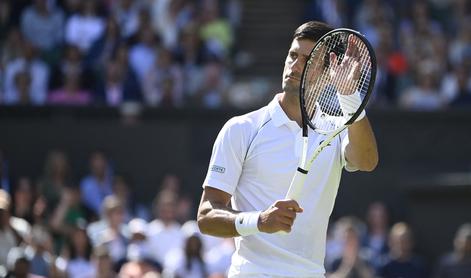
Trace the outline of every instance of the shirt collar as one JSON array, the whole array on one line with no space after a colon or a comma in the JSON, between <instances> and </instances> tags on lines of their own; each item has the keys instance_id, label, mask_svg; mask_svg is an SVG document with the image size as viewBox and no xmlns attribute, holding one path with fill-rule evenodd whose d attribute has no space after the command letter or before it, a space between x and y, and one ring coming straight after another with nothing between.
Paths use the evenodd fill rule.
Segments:
<instances>
[{"instance_id":1,"label":"shirt collar","mask_svg":"<svg viewBox=\"0 0 471 278\"><path fill-rule=\"evenodd\" d=\"M291 130L295 131L301 128L298 125L295 121L290 120L282 108L280 104L281 92L280 94L276 94L274 98L268 105L269 113L275 127L279 127L283 125L287 125Z\"/></svg>"}]
</instances>

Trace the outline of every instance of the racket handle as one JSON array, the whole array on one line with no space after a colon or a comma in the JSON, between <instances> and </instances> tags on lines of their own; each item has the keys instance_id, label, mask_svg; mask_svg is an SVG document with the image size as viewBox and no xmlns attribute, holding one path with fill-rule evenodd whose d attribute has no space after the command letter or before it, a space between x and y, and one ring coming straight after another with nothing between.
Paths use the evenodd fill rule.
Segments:
<instances>
[{"instance_id":1,"label":"racket handle","mask_svg":"<svg viewBox=\"0 0 471 278\"><path fill-rule=\"evenodd\" d=\"M286 199L291 199L297 201L299 200L302 195L302 189L304 185L304 182L308 172L303 169L299 168L298 168L296 172L291 181L291 182L290 186L286 195ZM283 235L287 235L288 233L284 231L278 231L277 234Z\"/></svg>"},{"instance_id":2,"label":"racket handle","mask_svg":"<svg viewBox=\"0 0 471 278\"><path fill-rule=\"evenodd\" d=\"M296 170L295 174L292 179L291 182L290 186L286 195L286 199L292 199L296 201L300 201L299 200L302 195L302 191L306 177L308 172L305 170L298 167L297 172Z\"/></svg>"}]
</instances>

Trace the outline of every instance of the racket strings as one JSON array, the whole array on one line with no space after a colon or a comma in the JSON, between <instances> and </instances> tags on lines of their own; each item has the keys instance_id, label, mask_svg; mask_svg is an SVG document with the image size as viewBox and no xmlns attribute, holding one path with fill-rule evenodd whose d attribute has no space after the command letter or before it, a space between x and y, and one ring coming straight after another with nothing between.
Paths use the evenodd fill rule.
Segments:
<instances>
[{"instance_id":1,"label":"racket strings","mask_svg":"<svg viewBox=\"0 0 471 278\"><path fill-rule=\"evenodd\" d=\"M371 63L368 50L366 46L362 43L356 46L358 47L359 51L360 52L358 56L360 57L359 63L360 69L360 76L353 86L352 86L346 82L341 82L344 86L339 87L337 92L355 92L359 94L360 98L359 102L348 98L344 99L343 103L349 105L351 110L357 110L367 92L368 87L370 79ZM341 76L341 79L349 77L347 76Z\"/></svg>"},{"instance_id":2,"label":"racket strings","mask_svg":"<svg viewBox=\"0 0 471 278\"><path fill-rule=\"evenodd\" d=\"M357 39L355 43L358 50L359 78L352 83L347 80L350 78L348 70L343 71L342 74L336 74L334 79L332 79L331 72L333 66L339 67L345 57L348 41L349 34L345 33L341 33L332 35L328 38L313 51L306 69L304 79L304 106L309 117L317 129L326 130L330 130L338 127L349 120L347 113L342 111L337 94L357 92L360 98L357 102L355 99L345 98L343 104L348 106L349 111L356 111L366 95L370 81L371 73L371 61L369 55L368 49L361 40ZM330 56L331 51L337 54L337 65L331 65Z\"/></svg>"},{"instance_id":3,"label":"racket strings","mask_svg":"<svg viewBox=\"0 0 471 278\"><path fill-rule=\"evenodd\" d=\"M317 60L323 60L315 67L318 69L321 64L322 68L323 68L319 75L318 82L311 83L310 89L308 92L308 101L306 105L306 110L318 129L325 130L330 129L338 123L332 122L333 118L327 116L340 116L338 106L336 100L334 87L329 85L329 74L330 68L329 55L335 48L340 62L343 58L343 54L336 49L341 43L342 38L338 35L332 36L325 41L323 46L313 51L312 57L318 57ZM320 71L316 70L314 72L307 70L313 74Z\"/></svg>"}]
</instances>

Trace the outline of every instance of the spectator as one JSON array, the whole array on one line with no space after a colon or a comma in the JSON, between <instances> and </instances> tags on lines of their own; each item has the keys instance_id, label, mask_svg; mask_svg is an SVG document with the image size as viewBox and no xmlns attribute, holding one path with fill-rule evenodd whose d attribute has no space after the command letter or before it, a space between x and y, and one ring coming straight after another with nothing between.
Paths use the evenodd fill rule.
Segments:
<instances>
[{"instance_id":1,"label":"spectator","mask_svg":"<svg viewBox=\"0 0 471 278\"><path fill-rule=\"evenodd\" d=\"M225 238L219 245L215 246L206 252L205 258L208 265L208 272L211 277L227 277L229 268L231 263L232 254L234 253L235 249L235 244L233 238Z\"/></svg>"},{"instance_id":2,"label":"spectator","mask_svg":"<svg viewBox=\"0 0 471 278\"><path fill-rule=\"evenodd\" d=\"M81 10L79 14L74 14L67 20L65 28L65 39L67 43L77 46L83 53L87 53L94 41L99 38L103 31L104 31L105 25L103 18L98 15L98 4L97 0L84 0L80 2L81 6Z\"/></svg>"},{"instance_id":3,"label":"spectator","mask_svg":"<svg viewBox=\"0 0 471 278\"><path fill-rule=\"evenodd\" d=\"M90 160L90 172L87 176L83 178L80 184L81 191L82 201L86 207L90 209L96 215L100 215L101 209L101 204L105 197L112 194L112 184L111 175L107 159L104 153L98 151L91 153Z\"/></svg>"},{"instance_id":4,"label":"spectator","mask_svg":"<svg viewBox=\"0 0 471 278\"><path fill-rule=\"evenodd\" d=\"M113 16L107 17L105 30L103 33L98 39L94 41L86 57L86 64L93 67L94 69L99 71L102 70L103 65L105 65L111 60L113 55L118 47L122 42L120 31L120 27L117 21Z\"/></svg>"},{"instance_id":5,"label":"spectator","mask_svg":"<svg viewBox=\"0 0 471 278\"><path fill-rule=\"evenodd\" d=\"M11 216L10 211L11 205L10 196L7 192L0 188L0 265L7 265L7 257L10 250L23 242L25 237L30 233L30 226L25 220Z\"/></svg>"},{"instance_id":6,"label":"spectator","mask_svg":"<svg viewBox=\"0 0 471 278\"><path fill-rule=\"evenodd\" d=\"M160 273L158 269L156 267L149 263L145 261L130 261L125 264L122 267L120 271L118 276L120 277L127 278L137 277L154 278L161 278Z\"/></svg>"},{"instance_id":7,"label":"spectator","mask_svg":"<svg viewBox=\"0 0 471 278\"><path fill-rule=\"evenodd\" d=\"M93 253L95 264L96 270L97 268L96 274L96 278L114 278L118 276L113 268L113 266L109 252L105 246L97 246L99 247L95 247Z\"/></svg>"},{"instance_id":8,"label":"spectator","mask_svg":"<svg viewBox=\"0 0 471 278\"><path fill-rule=\"evenodd\" d=\"M207 235L201 233L196 220L188 220L181 226L181 230L186 238L186 247L190 247L187 245L196 243L190 243L190 237L197 236L201 242L201 254L201 260L199 260L197 256L193 255L188 258L187 249L180 250L180 254L177 254L175 262L177 264L172 267L178 272L178 268L182 273L187 272L196 276L201 275L201 271L204 270L207 275L215 274L226 275L230 265L232 255L234 251L234 240L230 238L225 239ZM188 259L193 260L191 269L187 268ZM186 263L186 267L182 265Z\"/></svg>"},{"instance_id":9,"label":"spectator","mask_svg":"<svg viewBox=\"0 0 471 278\"><path fill-rule=\"evenodd\" d=\"M160 190L162 192L168 191L173 193L178 198L177 205L176 214L176 218L179 223L184 223L188 221L193 218L193 201L191 196L186 193L182 191L181 179L176 175L169 173L163 178Z\"/></svg>"},{"instance_id":10,"label":"spectator","mask_svg":"<svg viewBox=\"0 0 471 278\"><path fill-rule=\"evenodd\" d=\"M126 222L134 218L141 218L147 220L149 219L149 212L145 206L137 202L134 196L132 188L126 179L122 176L115 176L113 182L113 194L118 198L120 202L123 206L125 215Z\"/></svg>"},{"instance_id":11,"label":"spectator","mask_svg":"<svg viewBox=\"0 0 471 278\"><path fill-rule=\"evenodd\" d=\"M377 271L384 264L389 252L388 243L388 226L389 216L385 205L381 202L375 202L369 205L366 218L367 224L367 231L362 240L362 250L365 254L368 261L373 268Z\"/></svg>"},{"instance_id":12,"label":"spectator","mask_svg":"<svg viewBox=\"0 0 471 278\"><path fill-rule=\"evenodd\" d=\"M225 102L225 96L227 92L229 80L229 76L224 72L224 68L222 63L218 61L212 61L204 66L204 79L199 89L194 96L192 96L193 103L197 106L202 107L215 109L224 106Z\"/></svg>"},{"instance_id":13,"label":"spectator","mask_svg":"<svg viewBox=\"0 0 471 278\"><path fill-rule=\"evenodd\" d=\"M150 71L146 73L143 84L144 92L144 99L146 104L153 106L157 106L178 107L183 105L183 91L182 84L184 83L181 69L177 64L173 63L171 51L162 47Z\"/></svg>"},{"instance_id":14,"label":"spectator","mask_svg":"<svg viewBox=\"0 0 471 278\"><path fill-rule=\"evenodd\" d=\"M203 258L203 245L201 237L197 233L193 233L185 239L183 251L183 255L177 263L174 272L174 278L204 278L208 276L208 268L207 264Z\"/></svg>"},{"instance_id":15,"label":"spectator","mask_svg":"<svg viewBox=\"0 0 471 278\"><path fill-rule=\"evenodd\" d=\"M80 188L73 186L66 186L61 191L60 199L57 205L55 206L50 218L49 225L55 236L55 246L57 251L61 250L66 240L75 230L78 225L89 219L90 211L85 206L81 204Z\"/></svg>"},{"instance_id":16,"label":"spectator","mask_svg":"<svg viewBox=\"0 0 471 278\"><path fill-rule=\"evenodd\" d=\"M157 261L153 261L151 257L151 251L150 246L148 242L147 233L148 224L145 220L138 218L133 218L129 223L130 242L128 246L127 253L127 259L130 261L147 261L152 264L156 266L161 273L162 268L161 264Z\"/></svg>"},{"instance_id":17,"label":"spectator","mask_svg":"<svg viewBox=\"0 0 471 278\"><path fill-rule=\"evenodd\" d=\"M151 20L153 29L159 36L162 40L163 46L169 49L173 49L176 45L179 32L179 28L177 20L185 2L180 0L158 0L156 1L151 1Z\"/></svg>"},{"instance_id":18,"label":"spectator","mask_svg":"<svg viewBox=\"0 0 471 278\"><path fill-rule=\"evenodd\" d=\"M150 26L141 26L138 32L138 40L136 44L130 49L129 56L129 62L132 69L136 74L140 84L144 81L145 75L149 72L157 57L156 47L158 46L157 40Z\"/></svg>"},{"instance_id":19,"label":"spectator","mask_svg":"<svg viewBox=\"0 0 471 278\"><path fill-rule=\"evenodd\" d=\"M450 107L465 107L471 105L471 79L469 74L470 72L468 68L464 65L457 65L453 71L447 76L443 79L442 86L442 95L448 100Z\"/></svg>"},{"instance_id":20,"label":"spectator","mask_svg":"<svg viewBox=\"0 0 471 278\"><path fill-rule=\"evenodd\" d=\"M435 276L437 278L454 278L471 277L471 223L466 223L461 225L456 233L454 240L454 249L451 253L446 255L441 259L439 263L437 272Z\"/></svg>"},{"instance_id":21,"label":"spectator","mask_svg":"<svg viewBox=\"0 0 471 278\"><path fill-rule=\"evenodd\" d=\"M24 11L21 16L21 27L24 37L35 47L39 49L43 52L53 51L58 49L63 40L63 36L64 16L62 11L54 6L54 4L50 3L46 0L33 0L34 4L26 9Z\"/></svg>"},{"instance_id":22,"label":"spectator","mask_svg":"<svg viewBox=\"0 0 471 278\"><path fill-rule=\"evenodd\" d=\"M462 63L464 63L466 60L471 61L471 19L468 14L467 20L463 22L459 29L457 28L459 31L456 37L450 43L448 57L450 61L453 66L457 66Z\"/></svg>"},{"instance_id":23,"label":"spectator","mask_svg":"<svg viewBox=\"0 0 471 278\"><path fill-rule=\"evenodd\" d=\"M136 76L133 71L129 68L128 64L123 64L116 60L112 60L106 64L105 74L105 78L99 82L96 96L97 100L96 102L105 104L109 106L118 106L126 102L139 102L142 98L140 90L140 86ZM128 51L126 50L118 50L121 51Z\"/></svg>"},{"instance_id":24,"label":"spectator","mask_svg":"<svg viewBox=\"0 0 471 278\"><path fill-rule=\"evenodd\" d=\"M354 25L361 32L367 36L372 45L377 46L377 42L375 33L377 32L376 28L381 27L382 24L389 24L393 22L394 12L392 8L389 3L377 0L366 0L361 3L357 9L354 18Z\"/></svg>"},{"instance_id":25,"label":"spectator","mask_svg":"<svg viewBox=\"0 0 471 278\"><path fill-rule=\"evenodd\" d=\"M87 232L94 246L98 246L102 245L106 246L108 250L114 265L119 266L125 260L129 235L128 234L127 225L125 224L124 211L123 205L116 196L112 195L105 197L102 206L103 216L102 220L93 223L88 226Z\"/></svg>"},{"instance_id":26,"label":"spectator","mask_svg":"<svg viewBox=\"0 0 471 278\"><path fill-rule=\"evenodd\" d=\"M400 106L407 109L418 110L438 110L444 106L444 99L440 95L438 88L437 80L436 76L437 72L433 70L427 62L428 61L423 61L418 67L417 79L417 83L412 85L403 92L400 98Z\"/></svg>"},{"instance_id":27,"label":"spectator","mask_svg":"<svg viewBox=\"0 0 471 278\"><path fill-rule=\"evenodd\" d=\"M423 278L428 277L427 269L422 259L413 253L413 244L412 229L405 223L401 222L395 224L391 229L389 239L390 256L388 262L380 268L379 276L385 278L394 278L398 277L409 278Z\"/></svg>"},{"instance_id":28,"label":"spectator","mask_svg":"<svg viewBox=\"0 0 471 278\"><path fill-rule=\"evenodd\" d=\"M65 78L63 87L57 89L50 92L48 98L48 104L53 105L60 105L83 106L88 105L92 103L92 96L91 92L85 89L81 86L82 80L82 74L78 71L72 69L65 73L64 80Z\"/></svg>"},{"instance_id":29,"label":"spectator","mask_svg":"<svg viewBox=\"0 0 471 278\"><path fill-rule=\"evenodd\" d=\"M334 27L347 26L349 18L347 18L348 10L345 4L345 1L339 0L329 1L331 0L323 0L319 1L312 1L309 10L307 11L309 15L308 16L310 20L316 18L325 22Z\"/></svg>"},{"instance_id":30,"label":"spectator","mask_svg":"<svg viewBox=\"0 0 471 278\"><path fill-rule=\"evenodd\" d=\"M5 94L3 100L6 104L17 104L20 100L20 96L15 88L15 76L20 72L24 72L28 73L31 79L29 95L30 102L34 105L42 105L46 100L47 88L49 80L49 70L46 64L37 58L35 49L29 42L23 42L22 47L21 56L10 62L6 65L5 74L5 85L4 92Z\"/></svg>"},{"instance_id":31,"label":"spectator","mask_svg":"<svg viewBox=\"0 0 471 278\"><path fill-rule=\"evenodd\" d=\"M12 94L17 96L17 105L28 105L32 104L32 100L30 99L31 83L31 77L29 73L25 71L21 71L16 73L14 77L14 85Z\"/></svg>"},{"instance_id":32,"label":"spectator","mask_svg":"<svg viewBox=\"0 0 471 278\"><path fill-rule=\"evenodd\" d=\"M21 218L27 221L31 224L35 224L32 205L35 198L35 190L33 187L31 180L27 177L20 177L17 182L14 188L13 198L13 202L12 215L15 217Z\"/></svg>"},{"instance_id":33,"label":"spectator","mask_svg":"<svg viewBox=\"0 0 471 278\"><path fill-rule=\"evenodd\" d=\"M19 278L30 278L31 276L31 263L22 247L21 249L18 247L11 250L8 257L9 261L8 268L9 271L6 277Z\"/></svg>"},{"instance_id":34,"label":"spectator","mask_svg":"<svg viewBox=\"0 0 471 278\"><path fill-rule=\"evenodd\" d=\"M150 223L149 223L147 236L148 236L152 259L157 262L161 262L166 266L166 256L170 250L183 248L184 235L180 229L180 225L176 220L176 207L178 199L174 192L168 191L161 191L157 196L154 201L153 207L156 218Z\"/></svg>"},{"instance_id":35,"label":"spectator","mask_svg":"<svg viewBox=\"0 0 471 278\"><path fill-rule=\"evenodd\" d=\"M360 233L353 224L350 224L345 228L343 236L344 246L343 253L341 258L336 260L333 264L333 272L327 277L332 278L354 278L352 277L373 278L373 270L365 259L363 259L360 253Z\"/></svg>"},{"instance_id":36,"label":"spectator","mask_svg":"<svg viewBox=\"0 0 471 278\"><path fill-rule=\"evenodd\" d=\"M201 22L200 31L200 36L205 43L212 52L217 54L220 59L227 57L231 52L234 40L233 31L228 21L219 15L219 10L218 1L212 0L202 0Z\"/></svg>"},{"instance_id":37,"label":"spectator","mask_svg":"<svg viewBox=\"0 0 471 278\"><path fill-rule=\"evenodd\" d=\"M43 277L52 277L53 259L52 254L53 250L52 245L52 241L51 237L45 228L40 226L35 226L32 230L31 241L31 245L27 247L25 251L27 252L30 258L30 273L36 275Z\"/></svg>"},{"instance_id":38,"label":"spectator","mask_svg":"<svg viewBox=\"0 0 471 278\"><path fill-rule=\"evenodd\" d=\"M71 234L69 238L69 259L67 263L66 270L68 277L92 278L96 277L96 269L95 265L91 261L92 250L92 246L85 230L84 227L76 226L74 230Z\"/></svg>"},{"instance_id":39,"label":"spectator","mask_svg":"<svg viewBox=\"0 0 471 278\"><path fill-rule=\"evenodd\" d=\"M5 39L0 41L0 67L3 68L10 62L22 56L22 51L24 40L19 27L14 26L6 30Z\"/></svg>"},{"instance_id":40,"label":"spectator","mask_svg":"<svg viewBox=\"0 0 471 278\"><path fill-rule=\"evenodd\" d=\"M4 0L0 1L0 50L2 46L2 45L5 40L7 32L11 27L11 6L10 1L9 1Z\"/></svg>"},{"instance_id":41,"label":"spectator","mask_svg":"<svg viewBox=\"0 0 471 278\"><path fill-rule=\"evenodd\" d=\"M139 16L140 10L146 8L142 5L142 1L130 0L116 0L112 9L112 17L116 18L117 22L121 28L121 36L124 38L129 38L138 30L139 26Z\"/></svg>"},{"instance_id":42,"label":"spectator","mask_svg":"<svg viewBox=\"0 0 471 278\"><path fill-rule=\"evenodd\" d=\"M413 1L411 4L412 7L407 10L410 12L409 18L402 20L399 27L400 44L408 60L410 65L419 65L420 61L433 58L435 54L433 40L435 38L443 35L442 27L440 23L432 19L430 15L430 11L428 3L424 1Z\"/></svg>"},{"instance_id":43,"label":"spectator","mask_svg":"<svg viewBox=\"0 0 471 278\"><path fill-rule=\"evenodd\" d=\"M77 46L69 45L65 46L65 51L63 59L53 68L53 72L50 84L50 87L52 90L64 87L64 81L68 75L80 75L81 79L79 85L80 88L89 89L94 86L94 76L83 59L82 54Z\"/></svg>"},{"instance_id":44,"label":"spectator","mask_svg":"<svg viewBox=\"0 0 471 278\"><path fill-rule=\"evenodd\" d=\"M185 81L183 84L183 90L186 96L193 96L200 86L203 79L203 65L208 62L212 55L204 42L203 42L198 33L198 25L194 22L184 27L179 37L179 43L174 50L175 61L179 64L182 69L183 77Z\"/></svg>"},{"instance_id":45,"label":"spectator","mask_svg":"<svg viewBox=\"0 0 471 278\"><path fill-rule=\"evenodd\" d=\"M65 152L58 150L53 150L48 153L46 160L44 164L44 169L38 185L38 194L43 197L48 205L48 212L51 213L58 206L64 191L66 187L72 184L69 160Z\"/></svg>"}]
</instances>

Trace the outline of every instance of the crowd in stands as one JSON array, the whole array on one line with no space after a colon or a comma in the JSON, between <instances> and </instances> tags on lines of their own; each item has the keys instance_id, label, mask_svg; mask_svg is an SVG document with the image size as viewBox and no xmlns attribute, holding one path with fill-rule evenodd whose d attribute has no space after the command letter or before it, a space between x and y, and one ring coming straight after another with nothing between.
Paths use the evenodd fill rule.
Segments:
<instances>
[{"instance_id":1,"label":"crowd in stands","mask_svg":"<svg viewBox=\"0 0 471 278\"><path fill-rule=\"evenodd\" d=\"M4 105L65 105L84 106L99 105L116 106L126 102L137 102L150 106L171 107L194 106L210 108L222 106L231 75L228 69L234 50L236 29L240 20L240 5L238 0L219 1L215 0L191 1L187 0L0 0L0 103Z\"/></svg>"},{"instance_id":2,"label":"crowd in stands","mask_svg":"<svg viewBox=\"0 0 471 278\"><path fill-rule=\"evenodd\" d=\"M44 163L44 169L40 177L20 176L14 179L9 176L8 159L0 155L0 277L56 277L60 278L123 277L206 278L222 278L226 277L234 247L234 240L211 237L201 234L195 221L197 196L190 197L184 194L179 176L167 173L158 187L148 189L145 193L156 196L151 204L140 203L134 196L133 185L123 176L113 171L110 161L103 152L97 151L90 154L89 173L78 179L74 178L67 153L55 150L49 153ZM405 222L390 223L388 209L383 202L374 202L369 206L364 219L351 216L340 217L331 223L327 240L325 266L329 278L351 277L416 278L458 278L471 277L471 223L465 223L458 227L453 243L449 243L451 252L434 261L428 261L420 254L415 253L413 228Z\"/></svg>"},{"instance_id":3,"label":"crowd in stands","mask_svg":"<svg viewBox=\"0 0 471 278\"><path fill-rule=\"evenodd\" d=\"M239 0L47 0L0 0L0 104L5 105L99 105L116 106L126 102L137 102L147 106L215 108L237 106L235 94L240 93L240 87L233 73L237 48L237 32L242 20L242 5ZM451 107L470 106L471 99L471 3L465 0L424 1L388 0L317 0L307 5L305 19L323 20L335 27L351 27L365 34L376 50L378 69L375 95L371 105L378 107L398 107L415 110L435 110ZM266 95L274 94L268 85Z\"/></svg>"},{"instance_id":4,"label":"crowd in stands","mask_svg":"<svg viewBox=\"0 0 471 278\"><path fill-rule=\"evenodd\" d=\"M1 182L0 197L0 277L24 277L28 273L37 277L67 277L71 278L116 277L225 277L234 247L233 241L200 235L195 219L194 200L182 193L180 177L168 173L157 187L146 194L156 195L151 205L137 202L132 190L134 186L123 176L113 172L110 161L103 152L97 151L90 155L88 174L78 179L73 178L69 159L65 152L55 150L50 152L45 162L42 175L35 179L24 175L14 179L9 176L7 159L0 156L0 178Z\"/></svg>"},{"instance_id":5,"label":"crowd in stands","mask_svg":"<svg viewBox=\"0 0 471 278\"><path fill-rule=\"evenodd\" d=\"M377 56L378 70L374 99L371 105L379 108L390 107L399 107L412 110L437 110L449 107L469 107L471 103L471 2L464 0L427 1L423 0L364 0L360 1L350 0L316 0L311 2L305 16L309 19L321 19L336 27L351 27L363 33L374 47Z\"/></svg>"},{"instance_id":6,"label":"crowd in stands","mask_svg":"<svg viewBox=\"0 0 471 278\"><path fill-rule=\"evenodd\" d=\"M415 278L471 277L471 223L465 223L458 227L454 238L452 251L444 255L435 262L427 261L423 255L416 253L414 246L414 234L413 229L407 222L398 222L390 226L388 210L383 202L373 202L368 209L364 220L351 216L343 216L331 225L327 244L325 265L328 278L352 277L369 278L377 277L388 278L406 277Z\"/></svg>"}]
</instances>

